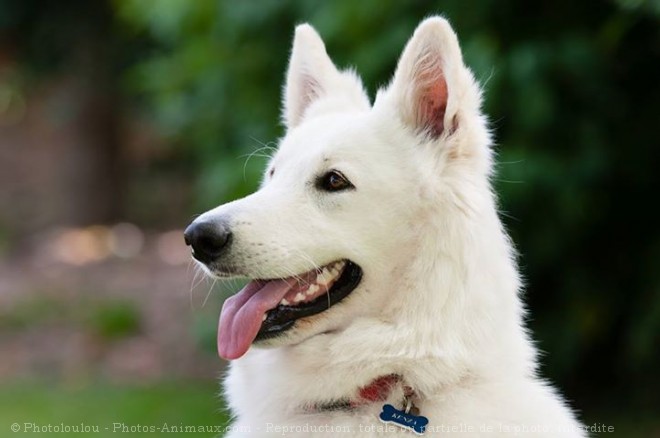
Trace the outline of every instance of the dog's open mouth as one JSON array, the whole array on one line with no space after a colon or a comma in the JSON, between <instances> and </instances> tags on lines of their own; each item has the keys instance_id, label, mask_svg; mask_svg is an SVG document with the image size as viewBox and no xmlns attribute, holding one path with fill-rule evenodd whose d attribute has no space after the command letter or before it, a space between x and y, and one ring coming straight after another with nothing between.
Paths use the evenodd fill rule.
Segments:
<instances>
[{"instance_id":1,"label":"dog's open mouth","mask_svg":"<svg viewBox=\"0 0 660 438\"><path fill-rule=\"evenodd\" d=\"M280 279L262 280L252 280L240 291L226 300L220 316L218 332L218 351L221 357L228 359L235 359L241 357L255 340L263 340L276 336L293 327L296 320L323 312L349 295L358 285L363 274L360 267L348 260L340 260L302 274Z\"/></svg>"}]
</instances>

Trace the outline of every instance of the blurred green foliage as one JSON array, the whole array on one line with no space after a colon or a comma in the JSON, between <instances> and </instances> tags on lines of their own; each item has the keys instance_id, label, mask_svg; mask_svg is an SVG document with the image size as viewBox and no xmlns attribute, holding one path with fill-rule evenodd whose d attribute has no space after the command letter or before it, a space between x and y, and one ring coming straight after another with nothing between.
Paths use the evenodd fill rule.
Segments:
<instances>
[{"instance_id":1,"label":"blurred green foliage","mask_svg":"<svg viewBox=\"0 0 660 438\"><path fill-rule=\"evenodd\" d=\"M215 356L217 355L217 340L218 320L217 309L222 307L222 302L217 302L207 307L214 310L201 309L195 312L193 323L191 330L195 340L200 349L209 354ZM226 298L227 294L225 294L222 298Z\"/></svg>"},{"instance_id":2,"label":"blurred green foliage","mask_svg":"<svg viewBox=\"0 0 660 438\"><path fill-rule=\"evenodd\" d=\"M8 331L20 331L27 328L69 325L79 328L83 331L89 331L101 339L110 341L128 337L139 332L142 317L136 303L132 301L117 299L96 299L90 298L74 301L57 298L51 293L46 293L18 301L10 306L0 309L0 329Z\"/></svg>"},{"instance_id":3,"label":"blurred green foliage","mask_svg":"<svg viewBox=\"0 0 660 438\"><path fill-rule=\"evenodd\" d=\"M280 96L294 25L309 21L322 34L330 54L339 67L356 66L371 94L388 81L407 38L421 19L436 12L446 15L457 29L466 59L485 89L485 111L491 118L499 164L495 184L501 199L502 216L521 254L520 265L527 284L525 295L530 311L529 324L545 356L543 374L556 380L574 403L585 410L611 400L628 407L657 406L660 318L660 209L656 200L660 191L660 139L658 103L660 99L660 0L522 1L377 1L264 0L247 2L210 0L137 0L45 2L1 0L0 29L23 29L28 38L18 31L14 42L35 66L64 64L46 61L69 58L68 47L86 35L103 30L112 59L111 68L121 82L123 100L149 114L172 150L171 164L194 181L193 202L186 214L196 213L256 189L264 161L259 148L283 135L279 124ZM56 29L55 38L44 40L44 29ZM104 26L82 26L87 22Z\"/></svg>"},{"instance_id":4,"label":"blurred green foliage","mask_svg":"<svg viewBox=\"0 0 660 438\"><path fill-rule=\"evenodd\" d=\"M127 301L116 301L112 302L104 303L93 308L91 313L86 319L87 325L91 327L95 333L105 339L111 340L131 336L138 332L140 328L141 315L135 304Z\"/></svg>"}]
</instances>

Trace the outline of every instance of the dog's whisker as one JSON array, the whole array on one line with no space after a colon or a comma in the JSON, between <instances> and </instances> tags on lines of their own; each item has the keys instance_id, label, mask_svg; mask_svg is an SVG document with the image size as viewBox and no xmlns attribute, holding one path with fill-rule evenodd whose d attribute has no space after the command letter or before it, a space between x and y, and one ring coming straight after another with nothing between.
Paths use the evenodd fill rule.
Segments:
<instances>
[{"instance_id":1,"label":"dog's whisker","mask_svg":"<svg viewBox=\"0 0 660 438\"><path fill-rule=\"evenodd\" d=\"M255 151L256 152L254 152L247 154L241 155L237 158L245 158L247 157L248 159L253 157L266 158L268 159L272 157L271 155L266 154L262 154Z\"/></svg>"},{"instance_id":2,"label":"dog's whisker","mask_svg":"<svg viewBox=\"0 0 660 438\"><path fill-rule=\"evenodd\" d=\"M193 279L193 283L191 283L191 287L190 291L191 297L192 298L193 291L205 280L207 279L207 277L201 268L199 268Z\"/></svg>"},{"instance_id":3,"label":"dog's whisker","mask_svg":"<svg viewBox=\"0 0 660 438\"><path fill-rule=\"evenodd\" d=\"M276 150L274 147L267 145L253 137L251 139L262 145L262 146L250 153L238 157L241 158L247 156L243 166L243 173L244 181L246 178L246 172L247 166L251 158L256 156L257 157L263 158L267 160L271 159ZM266 153L264 154L260 153L265 150L271 152L271 154Z\"/></svg>"},{"instance_id":4,"label":"dog's whisker","mask_svg":"<svg viewBox=\"0 0 660 438\"><path fill-rule=\"evenodd\" d=\"M186 276L190 276L191 273L191 269L194 269L195 271L190 284L189 295L189 297L190 307L193 308L193 284L201 268L196 264L192 258L191 258L188 263L186 269Z\"/></svg>"},{"instance_id":5,"label":"dog's whisker","mask_svg":"<svg viewBox=\"0 0 660 438\"><path fill-rule=\"evenodd\" d=\"M205 307L206 304L210 296L213 289L217 282L217 279L214 279L210 287L202 304L202 308Z\"/></svg>"},{"instance_id":6,"label":"dog's whisker","mask_svg":"<svg viewBox=\"0 0 660 438\"><path fill-rule=\"evenodd\" d=\"M503 210L498 210L498 214L511 219L517 222L520 222L520 219L508 213Z\"/></svg>"},{"instance_id":7,"label":"dog's whisker","mask_svg":"<svg viewBox=\"0 0 660 438\"><path fill-rule=\"evenodd\" d=\"M193 276L191 280L189 291L191 295L194 288L194 285L200 272L200 268L196 266L194 272Z\"/></svg>"},{"instance_id":8,"label":"dog's whisker","mask_svg":"<svg viewBox=\"0 0 660 438\"><path fill-rule=\"evenodd\" d=\"M262 150L264 149L272 151L276 151L277 149L277 143L273 141L271 141L267 143L265 143L250 135L250 139L256 142L262 146L262 147L257 150Z\"/></svg>"},{"instance_id":9,"label":"dog's whisker","mask_svg":"<svg viewBox=\"0 0 660 438\"><path fill-rule=\"evenodd\" d=\"M321 269L321 268L318 264L314 262L312 258L303 251L301 250L296 249L294 253L295 256L299 257L305 264L309 264L310 269L306 269L306 271L310 271L313 270L317 271Z\"/></svg>"},{"instance_id":10,"label":"dog's whisker","mask_svg":"<svg viewBox=\"0 0 660 438\"><path fill-rule=\"evenodd\" d=\"M326 284L324 287L325 289L325 295L327 296L328 308L332 307L331 306L331 302L330 289L329 289Z\"/></svg>"},{"instance_id":11,"label":"dog's whisker","mask_svg":"<svg viewBox=\"0 0 660 438\"><path fill-rule=\"evenodd\" d=\"M498 161L497 166L506 165L519 164L525 162L524 158L519 160L509 161Z\"/></svg>"},{"instance_id":12,"label":"dog's whisker","mask_svg":"<svg viewBox=\"0 0 660 438\"><path fill-rule=\"evenodd\" d=\"M295 273L293 270L287 267L284 268L284 269L289 275L289 277L295 279L298 283L303 284L307 284L307 283L300 275L300 274Z\"/></svg>"},{"instance_id":13,"label":"dog's whisker","mask_svg":"<svg viewBox=\"0 0 660 438\"><path fill-rule=\"evenodd\" d=\"M193 299L194 295L193 291L197 284L199 284L198 278L201 274L203 275L202 269L197 265L195 265L194 268L195 271L191 281L189 291L189 295L190 307L194 309L194 301Z\"/></svg>"},{"instance_id":14,"label":"dog's whisker","mask_svg":"<svg viewBox=\"0 0 660 438\"><path fill-rule=\"evenodd\" d=\"M225 299L237 292L237 287L236 280L232 279L225 279L219 283L221 291L220 292L221 296Z\"/></svg>"}]
</instances>

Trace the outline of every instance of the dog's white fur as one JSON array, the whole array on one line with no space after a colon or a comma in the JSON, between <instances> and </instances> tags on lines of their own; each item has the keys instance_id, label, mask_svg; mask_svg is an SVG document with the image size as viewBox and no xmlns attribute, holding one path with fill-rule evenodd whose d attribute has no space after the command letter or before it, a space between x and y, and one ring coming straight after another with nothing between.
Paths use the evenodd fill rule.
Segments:
<instances>
[{"instance_id":1,"label":"dog's white fur","mask_svg":"<svg viewBox=\"0 0 660 438\"><path fill-rule=\"evenodd\" d=\"M368 427L382 427L377 418L383 403L375 403L350 411L310 413L303 406L350 397L379 376L399 373L419 396L419 409L430 421L428 434L461 428L463 437L508 435L560 437L584 436L575 417L554 389L536 375L536 351L524 328L524 310L519 297L520 285L513 248L500 222L490 182L493 160L487 123L480 110L481 90L463 61L456 35L444 18L431 17L420 24L402 54L394 78L371 105L359 78L351 71L338 71L328 56L322 40L310 25L299 25L296 30L285 92L283 118L288 130L268 168L260 191L205 213L203 220L230 218L233 237L230 259L241 275L253 278L285 277L339 259L350 259L362 267L364 275L360 286L343 301L321 314L298 321L286 336L252 348L245 356L232 362L225 382L226 396L235 418L230 436L267 435L309 436L318 426L331 425L338 436L345 436L345 426L356 436L373 436ZM339 193L320 193L311 181L328 169L340 169L357 189ZM445 114L429 111L428 103L441 98L446 91ZM387 402L399 405L403 393L397 387ZM444 116L440 130L432 131L437 114ZM402 430L386 436L411 436L411 432ZM333 435L328 428L318 436ZM434 88L439 81L447 87Z\"/></svg>"}]
</instances>

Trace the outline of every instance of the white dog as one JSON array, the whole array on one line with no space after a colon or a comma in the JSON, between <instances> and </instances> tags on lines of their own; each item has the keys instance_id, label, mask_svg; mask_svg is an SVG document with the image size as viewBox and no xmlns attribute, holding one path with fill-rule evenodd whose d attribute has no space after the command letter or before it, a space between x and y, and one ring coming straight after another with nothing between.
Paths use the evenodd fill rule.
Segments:
<instances>
[{"instance_id":1,"label":"white dog","mask_svg":"<svg viewBox=\"0 0 660 438\"><path fill-rule=\"evenodd\" d=\"M221 357L232 360L225 385L228 404L235 416L230 435L410 436L414 433L460 433L463 437L511 435L561 437L585 436L583 429L557 392L536 374L536 351L526 332L514 251L499 219L491 183L493 155L487 122L480 110L481 90L463 61L457 38L445 18L433 17L421 23L406 46L390 85L379 91L373 106L354 71L339 71L331 61L318 34L307 24L296 28L285 91L283 117L288 130L266 170L262 186L255 194L205 212L188 227L185 237L199 263L215 277L247 277L253 281L225 302L219 321L218 348Z\"/></svg>"}]
</instances>

